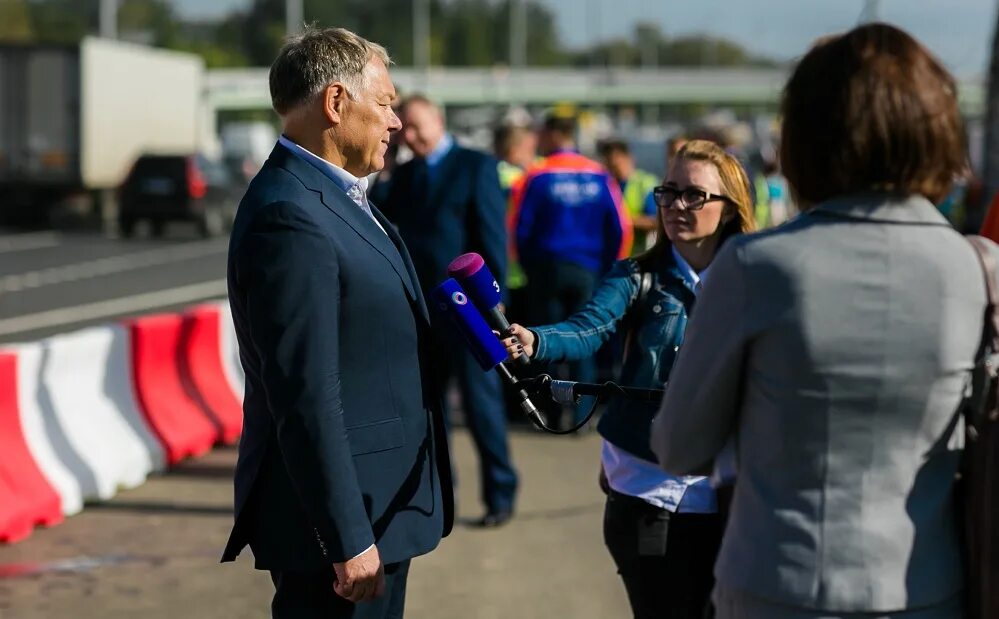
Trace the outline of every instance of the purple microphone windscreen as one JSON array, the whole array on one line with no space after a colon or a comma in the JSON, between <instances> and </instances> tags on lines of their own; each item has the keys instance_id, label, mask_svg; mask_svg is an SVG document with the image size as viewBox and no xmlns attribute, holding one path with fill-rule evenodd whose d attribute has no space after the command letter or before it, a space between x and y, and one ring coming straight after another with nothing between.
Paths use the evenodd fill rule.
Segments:
<instances>
[{"instance_id":1,"label":"purple microphone windscreen","mask_svg":"<svg viewBox=\"0 0 999 619\"><path fill-rule=\"evenodd\" d=\"M486 265L481 256L476 253L466 253L453 260L448 267L448 275L452 277L458 281L476 306L482 312L488 312L501 303L502 299L500 285Z\"/></svg>"},{"instance_id":2,"label":"purple microphone windscreen","mask_svg":"<svg viewBox=\"0 0 999 619\"><path fill-rule=\"evenodd\" d=\"M435 311L445 314L462 336L476 360L484 371L491 370L507 358L507 351L477 310L469 301L468 296L455 279L448 279L431 291L431 301Z\"/></svg>"},{"instance_id":3,"label":"purple microphone windscreen","mask_svg":"<svg viewBox=\"0 0 999 619\"><path fill-rule=\"evenodd\" d=\"M484 259L478 254L473 252L460 255L450 262L447 268L448 275L453 278L460 281L472 275L485 266Z\"/></svg>"}]
</instances>

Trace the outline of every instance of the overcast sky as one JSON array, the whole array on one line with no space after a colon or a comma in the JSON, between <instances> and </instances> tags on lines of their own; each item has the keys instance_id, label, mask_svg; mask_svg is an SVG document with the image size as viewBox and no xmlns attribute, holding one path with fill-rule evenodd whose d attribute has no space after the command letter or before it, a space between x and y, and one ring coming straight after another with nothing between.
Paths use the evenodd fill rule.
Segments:
<instances>
[{"instance_id":1,"label":"overcast sky","mask_svg":"<svg viewBox=\"0 0 999 619\"><path fill-rule=\"evenodd\" d=\"M572 46L582 46L594 40L628 34L639 20L655 22L668 34L705 33L720 35L736 40L752 51L779 59L790 59L801 55L815 38L824 34L848 29L856 23L865 3L861 0L538 0L556 12L561 40ZM985 72L996 16L997 0L881 0L879 18L905 28L931 48L954 71L963 76ZM171 0L183 14L200 17L214 17L248 5L250 0Z\"/></svg>"}]
</instances>

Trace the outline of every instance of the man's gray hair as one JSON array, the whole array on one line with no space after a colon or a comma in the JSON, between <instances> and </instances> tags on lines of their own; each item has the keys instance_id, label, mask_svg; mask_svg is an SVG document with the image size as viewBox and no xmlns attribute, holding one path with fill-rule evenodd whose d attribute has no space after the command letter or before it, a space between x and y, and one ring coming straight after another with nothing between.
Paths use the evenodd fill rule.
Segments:
<instances>
[{"instance_id":1,"label":"man's gray hair","mask_svg":"<svg viewBox=\"0 0 999 619\"><path fill-rule=\"evenodd\" d=\"M270 68L269 83L273 108L281 116L321 94L332 82L343 82L351 99L366 86L365 67L372 58L378 58L388 66L392 61L383 46L371 42L344 28L308 28L304 33L289 37Z\"/></svg>"}]
</instances>

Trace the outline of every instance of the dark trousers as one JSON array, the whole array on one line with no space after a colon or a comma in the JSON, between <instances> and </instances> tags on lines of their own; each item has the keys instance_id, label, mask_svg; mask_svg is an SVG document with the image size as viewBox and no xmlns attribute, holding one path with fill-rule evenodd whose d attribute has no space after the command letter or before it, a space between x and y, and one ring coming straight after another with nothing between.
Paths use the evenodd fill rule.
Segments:
<instances>
[{"instance_id":1,"label":"dark trousers","mask_svg":"<svg viewBox=\"0 0 999 619\"><path fill-rule=\"evenodd\" d=\"M443 377L456 379L460 393L465 420L480 460L480 480L483 502L490 513L513 510L518 480L509 452L506 407L501 380L495 371L484 372L467 349L467 345L451 332L438 333L437 363ZM449 411L445 410L445 419L450 419Z\"/></svg>"},{"instance_id":2,"label":"dark trousers","mask_svg":"<svg viewBox=\"0 0 999 619\"><path fill-rule=\"evenodd\" d=\"M591 298L598 280L598 274L589 269L573 263L556 261L531 265L527 270L528 282L527 286L530 300L529 326L547 325L562 321L581 309ZM595 358L591 356L583 359L567 362L570 380L581 382L592 382L596 379L597 369ZM593 398L585 397L575 407L573 413L573 423L579 423L593 407ZM554 368L544 368L543 372L554 373Z\"/></svg>"},{"instance_id":3,"label":"dark trousers","mask_svg":"<svg viewBox=\"0 0 999 619\"><path fill-rule=\"evenodd\" d=\"M272 619L399 619L403 618L406 589L410 560L385 566L386 589L382 596L356 605L337 595L333 588L334 572L332 567L315 572L272 571L271 576L276 589L272 604Z\"/></svg>"},{"instance_id":4,"label":"dark trousers","mask_svg":"<svg viewBox=\"0 0 999 619\"><path fill-rule=\"evenodd\" d=\"M655 507L641 500L611 491L607 499L604 521L605 542L623 580L635 619L704 619L712 616L709 602L714 583L713 568L720 545L723 529L722 517L717 514L672 513Z\"/></svg>"}]
</instances>

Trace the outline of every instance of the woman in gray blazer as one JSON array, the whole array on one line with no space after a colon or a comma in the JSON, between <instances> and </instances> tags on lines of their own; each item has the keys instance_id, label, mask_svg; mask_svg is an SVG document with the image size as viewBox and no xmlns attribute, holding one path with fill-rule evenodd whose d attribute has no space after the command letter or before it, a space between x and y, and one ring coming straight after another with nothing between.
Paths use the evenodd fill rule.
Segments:
<instances>
[{"instance_id":1,"label":"woman in gray blazer","mask_svg":"<svg viewBox=\"0 0 999 619\"><path fill-rule=\"evenodd\" d=\"M715 601L718 619L861 618L956 619L961 616L962 567L952 493L963 437L958 411L981 337L985 300L981 270L972 249L934 207L967 164L954 79L916 40L892 26L873 24L821 41L804 57L788 82L784 96L781 162L796 199L808 212L777 229L732 239L715 259L653 426L651 446L664 470L682 475L708 467L731 438L735 443L737 476L731 513L716 567Z\"/></svg>"}]
</instances>

